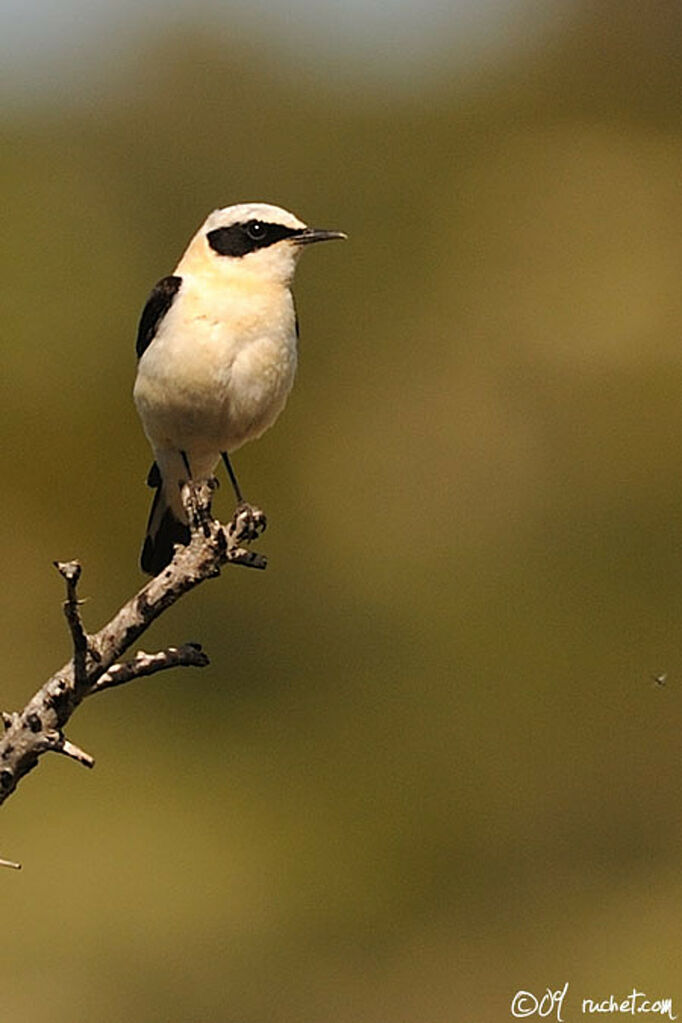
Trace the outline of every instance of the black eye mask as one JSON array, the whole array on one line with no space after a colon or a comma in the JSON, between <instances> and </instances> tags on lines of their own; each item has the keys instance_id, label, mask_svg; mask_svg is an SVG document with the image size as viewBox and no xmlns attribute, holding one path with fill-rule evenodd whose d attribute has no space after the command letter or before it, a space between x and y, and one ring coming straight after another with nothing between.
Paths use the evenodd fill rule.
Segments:
<instances>
[{"instance_id":1,"label":"black eye mask","mask_svg":"<svg viewBox=\"0 0 682 1023\"><path fill-rule=\"evenodd\" d=\"M240 257L257 250L271 245L287 238L293 238L303 233L303 228L292 228L276 223L268 223L256 220L252 220L247 222L214 229L208 233L206 237L211 248L221 256Z\"/></svg>"}]
</instances>

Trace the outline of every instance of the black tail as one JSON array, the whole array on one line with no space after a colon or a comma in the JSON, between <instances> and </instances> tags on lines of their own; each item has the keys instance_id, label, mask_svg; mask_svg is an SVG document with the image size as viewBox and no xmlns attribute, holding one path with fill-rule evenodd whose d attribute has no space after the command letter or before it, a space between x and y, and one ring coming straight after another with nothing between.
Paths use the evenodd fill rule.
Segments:
<instances>
[{"instance_id":1,"label":"black tail","mask_svg":"<svg viewBox=\"0 0 682 1023\"><path fill-rule=\"evenodd\" d=\"M155 462L149 473L147 482L149 486L156 488L148 523L140 561L143 571L151 575L158 575L172 560L175 544L187 545L191 539L188 525L179 519L167 502L161 476Z\"/></svg>"}]
</instances>

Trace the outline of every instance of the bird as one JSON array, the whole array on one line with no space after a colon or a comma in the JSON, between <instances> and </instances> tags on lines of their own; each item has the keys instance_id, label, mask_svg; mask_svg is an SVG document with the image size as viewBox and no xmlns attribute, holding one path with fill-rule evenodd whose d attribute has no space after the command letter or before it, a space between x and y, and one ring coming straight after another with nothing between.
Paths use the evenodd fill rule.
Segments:
<instances>
[{"instance_id":1,"label":"bird","mask_svg":"<svg viewBox=\"0 0 682 1023\"><path fill-rule=\"evenodd\" d=\"M138 362L133 397L142 425L155 457L146 481L155 491L140 560L143 572L157 576L172 560L176 545L189 543L190 531L180 492L185 481L211 479L221 458L233 486L238 508L250 514L253 537L265 527L264 515L244 501L229 455L247 442L261 436L281 414L293 385L297 364L298 319L291 288L299 256L309 244L348 237L341 231L312 228L281 206L250 201L213 210L194 235L172 274L161 279L153 288L139 320L136 348Z\"/></svg>"}]
</instances>

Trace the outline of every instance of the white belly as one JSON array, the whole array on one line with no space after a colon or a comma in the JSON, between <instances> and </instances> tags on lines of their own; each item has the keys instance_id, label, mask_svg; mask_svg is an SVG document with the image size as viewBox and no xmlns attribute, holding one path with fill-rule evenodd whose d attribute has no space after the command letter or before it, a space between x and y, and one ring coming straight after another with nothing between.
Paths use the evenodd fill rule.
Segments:
<instances>
[{"instance_id":1,"label":"white belly","mask_svg":"<svg viewBox=\"0 0 682 1023\"><path fill-rule=\"evenodd\" d=\"M272 296L260 301L258 296L250 296L241 311L227 300L208 317L197 297L180 294L177 308L171 307L153 341L140 359L133 396L146 433L156 453L186 451L194 472L194 463L217 459L221 451L232 451L264 432L282 411L293 383L297 363L295 317L291 296L287 289L273 309Z\"/></svg>"}]
</instances>

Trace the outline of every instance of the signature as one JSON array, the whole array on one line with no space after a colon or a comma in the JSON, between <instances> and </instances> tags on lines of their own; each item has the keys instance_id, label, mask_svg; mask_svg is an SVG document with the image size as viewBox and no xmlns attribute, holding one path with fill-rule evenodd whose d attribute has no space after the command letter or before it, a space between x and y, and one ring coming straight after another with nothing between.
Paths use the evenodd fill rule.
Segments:
<instances>
[{"instance_id":1,"label":"signature","mask_svg":"<svg viewBox=\"0 0 682 1023\"><path fill-rule=\"evenodd\" d=\"M632 1015L650 1014L664 1016L673 1022L678 1017L673 1011L673 998L652 998L634 988L627 996L619 998L611 994L606 998L582 998L579 1009L583 1015L618 1013ZM518 990L511 999L510 1010L515 1019L536 1016L541 1019L552 1017L559 1023L564 1023L565 1018L562 1013L570 982L566 982L562 988L554 989L547 988L541 995L525 990Z\"/></svg>"}]
</instances>

